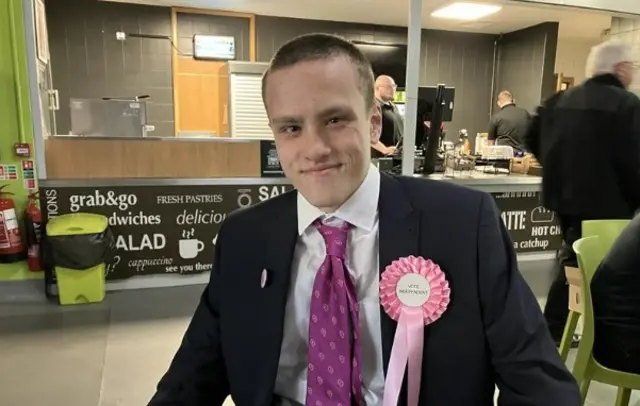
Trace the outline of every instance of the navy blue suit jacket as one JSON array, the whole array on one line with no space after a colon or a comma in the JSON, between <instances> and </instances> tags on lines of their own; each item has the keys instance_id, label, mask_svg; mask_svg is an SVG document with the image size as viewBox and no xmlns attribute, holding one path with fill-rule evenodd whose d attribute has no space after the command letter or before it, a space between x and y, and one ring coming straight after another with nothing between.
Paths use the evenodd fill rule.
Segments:
<instances>
[{"instance_id":1,"label":"navy blue suit jacket","mask_svg":"<svg viewBox=\"0 0 640 406\"><path fill-rule=\"evenodd\" d=\"M486 193L453 185L446 182L382 175L379 203L379 241L380 271L397 258L413 255L430 258L441 266L449 281L452 293L450 306L440 320L426 328L421 390L419 402L420 406L493 406L495 384L499 386L501 406L577 406L581 404L577 385L563 364L551 339L537 301L518 270L515 252L492 197ZM219 234L214 266L210 280L177 354L151 402L150 406L219 406L230 393L238 406L264 406L272 404L282 339L285 308L290 280L290 269L297 237L297 217L296 190L228 216ZM397 324L381 309L381 327L385 373ZM263 269L270 271L268 287L261 289L260 282ZM399 404L406 405L406 380Z\"/></svg>"}]
</instances>

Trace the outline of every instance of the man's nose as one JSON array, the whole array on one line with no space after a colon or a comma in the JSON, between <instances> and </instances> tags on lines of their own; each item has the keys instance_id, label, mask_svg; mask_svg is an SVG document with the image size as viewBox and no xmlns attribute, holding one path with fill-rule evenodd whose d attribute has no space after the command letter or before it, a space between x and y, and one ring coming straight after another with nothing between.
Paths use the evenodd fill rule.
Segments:
<instances>
[{"instance_id":1,"label":"man's nose","mask_svg":"<svg viewBox=\"0 0 640 406\"><path fill-rule=\"evenodd\" d=\"M307 133L305 135L306 144L306 148L308 155L310 159L316 159L328 155L331 151L328 138L326 133L321 129L317 127L313 127L308 129Z\"/></svg>"}]
</instances>

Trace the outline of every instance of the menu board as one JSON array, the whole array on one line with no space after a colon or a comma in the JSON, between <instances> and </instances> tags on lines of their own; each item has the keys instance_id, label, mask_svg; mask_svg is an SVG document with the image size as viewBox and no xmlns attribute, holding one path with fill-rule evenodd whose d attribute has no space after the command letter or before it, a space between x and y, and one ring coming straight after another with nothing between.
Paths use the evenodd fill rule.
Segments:
<instances>
[{"instance_id":1,"label":"menu board","mask_svg":"<svg viewBox=\"0 0 640 406\"><path fill-rule=\"evenodd\" d=\"M292 185L252 185L155 186L73 187L43 187L39 190L44 221L64 214L80 212L101 214L107 217L115 238L115 255L107 266L107 280L124 279L139 275L162 274L193 274L211 270L217 236L221 225L228 214L242 207L247 207L259 202L264 201L293 189Z\"/></svg>"},{"instance_id":2,"label":"menu board","mask_svg":"<svg viewBox=\"0 0 640 406\"><path fill-rule=\"evenodd\" d=\"M542 205L540 192L507 192L492 194L501 212L502 219L513 242L514 248L517 253L522 253L548 251L556 251L562 246L561 228L556 213L548 210Z\"/></svg>"},{"instance_id":3,"label":"menu board","mask_svg":"<svg viewBox=\"0 0 640 406\"><path fill-rule=\"evenodd\" d=\"M261 164L261 177L284 177L284 172L281 166L274 140L261 140L260 144L261 156L260 154Z\"/></svg>"},{"instance_id":4,"label":"menu board","mask_svg":"<svg viewBox=\"0 0 640 406\"><path fill-rule=\"evenodd\" d=\"M42 187L39 191L44 222L60 215L80 212L101 214L107 217L115 238L115 254L107 265L107 280L119 280L141 275L166 274L187 275L209 271L212 267L215 245L221 224L230 213L239 208L246 207L282 194L294 188L289 184L263 184L235 185L146 186L80 187ZM561 231L556 214L541 207L539 192L511 192L493 194L517 253L555 251L562 245Z\"/></svg>"}]
</instances>

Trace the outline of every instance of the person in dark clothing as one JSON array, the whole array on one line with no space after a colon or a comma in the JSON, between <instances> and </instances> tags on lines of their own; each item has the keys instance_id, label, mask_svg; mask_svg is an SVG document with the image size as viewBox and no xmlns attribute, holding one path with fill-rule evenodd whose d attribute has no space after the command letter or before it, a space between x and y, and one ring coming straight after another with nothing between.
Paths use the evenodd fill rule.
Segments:
<instances>
[{"instance_id":1,"label":"person in dark clothing","mask_svg":"<svg viewBox=\"0 0 640 406\"><path fill-rule=\"evenodd\" d=\"M372 145L372 157L374 158L392 155L395 151L395 145L403 138L404 126L404 120L398 108L393 102L395 92L397 87L394 80L390 76L382 75L375 80L375 96L377 101L381 107L382 117L382 126L380 138L377 143Z\"/></svg>"},{"instance_id":2,"label":"person in dark clothing","mask_svg":"<svg viewBox=\"0 0 640 406\"><path fill-rule=\"evenodd\" d=\"M568 313L568 286L564 270L565 266L577 267L577 260L571 245L582 236L582 221L594 219L630 219L640 207L640 99L626 89L632 83L633 67L630 55L631 49L625 43L607 42L593 48L589 57L591 76L584 84L555 95L539 108L525 142L543 167L543 197L545 206L559 215L564 244L558 253L558 267L555 278L550 289L544 313L552 336L558 343L561 339Z\"/></svg>"},{"instance_id":3,"label":"person in dark clothing","mask_svg":"<svg viewBox=\"0 0 640 406\"><path fill-rule=\"evenodd\" d=\"M623 231L597 270L591 282L591 288L595 322L595 329L594 358L605 367L636 374L640 374L640 215L637 215Z\"/></svg>"},{"instance_id":4,"label":"person in dark clothing","mask_svg":"<svg viewBox=\"0 0 640 406\"><path fill-rule=\"evenodd\" d=\"M524 109L516 106L515 101L511 93L505 90L499 93L497 103L500 110L492 117L489 130L488 137L489 145L505 145L513 147L515 152L524 152L525 148L525 137L529 129L530 123L530 114Z\"/></svg>"}]
</instances>

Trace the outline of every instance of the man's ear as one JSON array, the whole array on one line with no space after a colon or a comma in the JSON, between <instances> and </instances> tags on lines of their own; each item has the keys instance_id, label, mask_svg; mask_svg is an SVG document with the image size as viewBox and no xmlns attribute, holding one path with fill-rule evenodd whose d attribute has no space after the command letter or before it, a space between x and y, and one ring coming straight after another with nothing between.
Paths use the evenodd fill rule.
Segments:
<instances>
[{"instance_id":1,"label":"man's ear","mask_svg":"<svg viewBox=\"0 0 640 406\"><path fill-rule=\"evenodd\" d=\"M370 140L372 145L376 144L380 138L382 127L382 117L381 108L378 102L375 100L371 110L370 125Z\"/></svg>"}]
</instances>

